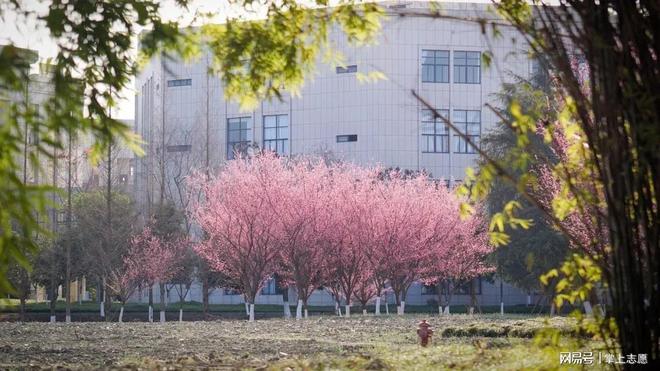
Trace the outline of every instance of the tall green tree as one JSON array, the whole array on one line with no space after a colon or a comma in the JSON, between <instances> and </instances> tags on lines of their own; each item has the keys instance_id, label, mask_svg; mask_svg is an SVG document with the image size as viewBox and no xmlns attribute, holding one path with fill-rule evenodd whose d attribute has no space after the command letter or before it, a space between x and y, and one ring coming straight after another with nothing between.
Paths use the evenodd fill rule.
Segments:
<instances>
[{"instance_id":1,"label":"tall green tree","mask_svg":"<svg viewBox=\"0 0 660 371\"><path fill-rule=\"evenodd\" d=\"M559 232L538 208L523 197L514 186L500 179L495 179L486 199L488 208L492 213L501 211L509 201L514 200L520 204L519 217L535 221L528 229L513 229L508 232L511 239L509 243L496 249L491 257L497 269L497 274L505 280L528 292L537 291L546 291L552 298L554 287L545 288L539 278L550 270L559 266L567 256L568 248L568 239ZM525 113L534 116L537 121L554 119L556 113L553 109L554 105L548 104L550 96L545 73L540 73L529 81L521 79L511 84L505 84L498 97L504 106L510 106L514 101L519 102ZM502 114L506 120L498 122L493 129L486 134L481 142L482 148L489 157L505 166L507 171L517 177L521 176L522 172L507 161L510 154L516 147L516 133L507 124L514 119L506 112ZM532 164L545 164L552 165L558 161L541 136L530 137L530 143L526 150L531 157Z\"/></svg>"},{"instance_id":2,"label":"tall green tree","mask_svg":"<svg viewBox=\"0 0 660 371\"><path fill-rule=\"evenodd\" d=\"M506 22L517 30L533 55L546 61L558 83L557 94L563 98L558 120L544 122L547 143L552 142L555 132L564 131L570 140L567 158L551 168L560 188L549 209L531 191L535 178L530 171L530 157L525 150L536 133L537 123L532 115L524 114L516 101L508 108L513 117L509 124L516 134L516 147L510 151L510 162L523 174L517 178L500 162L491 158L467 137L463 137L485 160L478 173L468 172L462 192L482 200L492 188L494 179L500 178L512 185L530 202L539 207L547 218L570 239L576 250L560 271L552 271L544 278L559 277L557 302L583 300L600 280L606 285L611 302L611 310L593 326L582 330L597 329L598 336L616 340L622 354L647 354L647 367L654 369L660 366L660 237L659 203L660 165L660 69L657 59L660 54L660 31L657 26L660 10L657 1L635 1L617 0L593 1L561 0L554 2L515 0L502 0L493 6ZM491 225L491 240L499 245L510 242L509 228L529 227L531 222L515 213L521 204L511 199L499 213L494 213ZM607 230L584 241L574 238L563 221L573 216L603 227ZM476 19L484 30L496 30L503 25L502 20ZM431 109L437 117L442 117L423 97L413 92L426 108ZM442 119L457 135L462 136L448 118ZM446 17L440 10L429 15L439 18ZM502 112L491 108L503 118Z\"/></svg>"},{"instance_id":3,"label":"tall green tree","mask_svg":"<svg viewBox=\"0 0 660 371\"><path fill-rule=\"evenodd\" d=\"M379 16L383 13L379 5L351 0L343 0L330 7L328 0L316 0L303 4L293 0L259 3L249 0L231 2L232 10L238 17L228 19L224 25L205 25L201 28L181 30L177 22L166 22L161 19L160 2L153 0L123 0L90 2L86 0L47 0L47 12L41 14L28 3L12 0L4 7L0 7L0 21L4 22L7 11L18 14L18 22L36 18L36 28L46 30L57 47L57 54L53 61L54 96L45 107L46 116L36 117L27 104L12 104L0 134L0 202L4 207L0 213L0 293L12 290L5 276L9 261L16 260L28 267L25 251L36 248L31 236L40 228L34 216L46 209L48 187L27 185L14 175L21 170L16 156L21 152L20 143L28 129L36 131L42 139L39 151L46 156L52 156L54 150L66 147L55 134L66 132L90 135L97 139L90 156L97 161L114 139L123 141L140 153L137 141L124 124L110 117L108 108L115 105L121 91L128 86L138 67L138 60L131 43L139 37L142 60L164 51L163 57L168 58L174 53L186 57L194 56L202 41L211 54L210 70L223 78L227 97L238 100L244 107L253 106L260 100L282 97L286 93L297 94L319 57L331 63L342 63L342 57L333 51L327 37L336 25L344 32L348 40L355 43L367 43L379 29ZM0 84L18 92L24 91L29 62L19 56L18 48L11 45L0 50ZM246 22L246 16L256 11L267 18ZM188 0L175 0L182 12L187 12Z\"/></svg>"}]
</instances>

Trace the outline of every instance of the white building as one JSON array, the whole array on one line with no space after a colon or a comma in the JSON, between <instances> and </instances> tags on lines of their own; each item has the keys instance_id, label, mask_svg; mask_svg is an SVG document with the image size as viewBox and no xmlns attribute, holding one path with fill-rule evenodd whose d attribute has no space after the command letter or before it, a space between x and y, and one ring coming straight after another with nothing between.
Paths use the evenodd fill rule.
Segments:
<instances>
[{"instance_id":1,"label":"white building","mask_svg":"<svg viewBox=\"0 0 660 371\"><path fill-rule=\"evenodd\" d=\"M530 75L530 63L524 43L511 41L519 36L511 27L499 27L500 36L484 35L478 22L432 18L418 15L429 5L425 2L388 2L388 15L374 46L351 47L338 30L331 37L346 59L346 66L318 64L315 75L308 78L299 98L287 98L282 101L261 102L257 108L248 112L241 111L236 103L224 100L221 79L207 74L207 56L192 63L178 63L154 58L137 78L136 129L148 144L147 155L136 162L136 194L142 210L149 211L163 189L167 195L173 175L189 164L199 167L206 164L207 148L209 165L213 167L232 157L232 150L251 143L288 155L329 151L334 157L364 165L379 164L388 167L429 171L433 177L461 181L467 167L474 164L476 156L461 138L451 133L440 120L434 123L422 104L410 92L414 90L447 116L476 143L498 119L485 103L497 104L493 96L500 91L502 83L516 75L526 78ZM484 4L442 3L444 14L464 18L495 17ZM500 304L500 283L493 285L483 282L482 304ZM527 295L505 285L505 303L527 303ZM407 303L422 304L436 296L423 296L421 285L411 288ZM382 72L388 79L367 83L358 82L357 73L368 74L373 71ZM234 302L241 299L216 295L211 302ZM330 302L329 296L315 295L311 302ZM281 298L262 295L260 302L278 302ZM483 55L487 51L492 61L490 67L482 65ZM467 301L468 297L459 295L455 303ZM195 289L192 294L193 300L201 300ZM160 150L167 147L163 160Z\"/></svg>"}]
</instances>

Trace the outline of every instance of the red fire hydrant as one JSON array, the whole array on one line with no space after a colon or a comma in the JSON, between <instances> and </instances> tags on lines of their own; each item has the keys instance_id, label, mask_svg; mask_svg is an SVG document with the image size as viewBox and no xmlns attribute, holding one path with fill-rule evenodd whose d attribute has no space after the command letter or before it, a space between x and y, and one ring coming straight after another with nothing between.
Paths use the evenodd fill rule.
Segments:
<instances>
[{"instance_id":1,"label":"red fire hydrant","mask_svg":"<svg viewBox=\"0 0 660 371\"><path fill-rule=\"evenodd\" d=\"M426 320L422 320L419 324L418 326L417 333L420 339L420 343L422 347L426 347L431 339L433 332Z\"/></svg>"}]
</instances>

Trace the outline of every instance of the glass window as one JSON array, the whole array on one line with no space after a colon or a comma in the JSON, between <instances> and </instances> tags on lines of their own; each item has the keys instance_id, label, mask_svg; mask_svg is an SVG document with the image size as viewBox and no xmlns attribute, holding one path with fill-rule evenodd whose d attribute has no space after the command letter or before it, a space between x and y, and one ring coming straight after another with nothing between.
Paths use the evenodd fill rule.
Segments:
<instances>
[{"instance_id":1,"label":"glass window","mask_svg":"<svg viewBox=\"0 0 660 371\"><path fill-rule=\"evenodd\" d=\"M285 155L289 153L289 124L288 115L270 115L268 116L264 116L263 120L264 124L264 138L263 145L264 149L272 151L282 155Z\"/></svg>"},{"instance_id":2,"label":"glass window","mask_svg":"<svg viewBox=\"0 0 660 371\"><path fill-rule=\"evenodd\" d=\"M357 71L357 65L349 65L344 67L342 66L337 66L336 68L336 72L337 74L356 73Z\"/></svg>"},{"instance_id":3,"label":"glass window","mask_svg":"<svg viewBox=\"0 0 660 371\"><path fill-rule=\"evenodd\" d=\"M336 137L336 141L337 143L352 142L357 142L358 138L358 136L356 135L337 135Z\"/></svg>"},{"instance_id":4,"label":"glass window","mask_svg":"<svg viewBox=\"0 0 660 371\"><path fill-rule=\"evenodd\" d=\"M192 85L192 79L177 79L173 80L168 80L167 82L167 86L170 87L190 86Z\"/></svg>"},{"instance_id":5,"label":"glass window","mask_svg":"<svg viewBox=\"0 0 660 371\"><path fill-rule=\"evenodd\" d=\"M480 111L470 110L454 110L453 113L452 122L460 132L464 134L469 138L471 142L478 146L480 141L481 125ZM455 146L454 151L456 153L476 153L475 149L471 146L468 145L466 140L460 136L456 135L455 134L454 139Z\"/></svg>"},{"instance_id":6,"label":"glass window","mask_svg":"<svg viewBox=\"0 0 660 371\"><path fill-rule=\"evenodd\" d=\"M247 150L252 140L251 117L239 117L237 118L231 118L227 119L227 159L234 159L236 154L245 155L247 154Z\"/></svg>"},{"instance_id":7,"label":"glass window","mask_svg":"<svg viewBox=\"0 0 660 371\"><path fill-rule=\"evenodd\" d=\"M437 286L435 285L430 285L422 284L421 291L421 295L436 295L437 293Z\"/></svg>"},{"instance_id":8,"label":"glass window","mask_svg":"<svg viewBox=\"0 0 660 371\"><path fill-rule=\"evenodd\" d=\"M480 63L481 59L480 52L458 51L454 51L454 83L469 84L480 84Z\"/></svg>"},{"instance_id":9,"label":"glass window","mask_svg":"<svg viewBox=\"0 0 660 371\"><path fill-rule=\"evenodd\" d=\"M422 142L422 152L429 153L449 153L449 130L441 118L434 118L433 112L430 110L422 110L422 120L421 124ZM449 114L448 110L438 110L438 113L444 117L447 118Z\"/></svg>"},{"instance_id":10,"label":"glass window","mask_svg":"<svg viewBox=\"0 0 660 371\"><path fill-rule=\"evenodd\" d=\"M449 83L449 51L437 50L422 50L422 82L439 83Z\"/></svg>"},{"instance_id":11,"label":"glass window","mask_svg":"<svg viewBox=\"0 0 660 371\"><path fill-rule=\"evenodd\" d=\"M269 278L264 285L264 286L261 291L261 295L273 295L277 294L276 280L273 278Z\"/></svg>"}]
</instances>

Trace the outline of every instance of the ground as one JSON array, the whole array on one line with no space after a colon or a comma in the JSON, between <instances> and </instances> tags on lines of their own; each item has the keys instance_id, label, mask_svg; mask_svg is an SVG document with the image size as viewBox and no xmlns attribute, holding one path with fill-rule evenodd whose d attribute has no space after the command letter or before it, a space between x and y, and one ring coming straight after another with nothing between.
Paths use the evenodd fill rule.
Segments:
<instances>
[{"instance_id":1,"label":"ground","mask_svg":"<svg viewBox=\"0 0 660 371\"><path fill-rule=\"evenodd\" d=\"M563 317L548 318L517 315L500 316L495 314L469 316L457 314L447 316L410 314L403 316L355 315L348 319L324 315L303 320L265 319L252 323L236 320L155 324L140 322L122 323L81 323L63 324L0 322L0 369L13 368L62 366L77 369L103 368L152 369L318 369L425 370L448 369L554 369L560 367L558 350L550 351L537 345L532 337L538 330L547 326L567 334L571 326L570 319ZM436 335L428 348L422 348L417 344L416 325L422 319L427 319L434 329ZM584 350L593 345L588 342Z\"/></svg>"}]
</instances>

